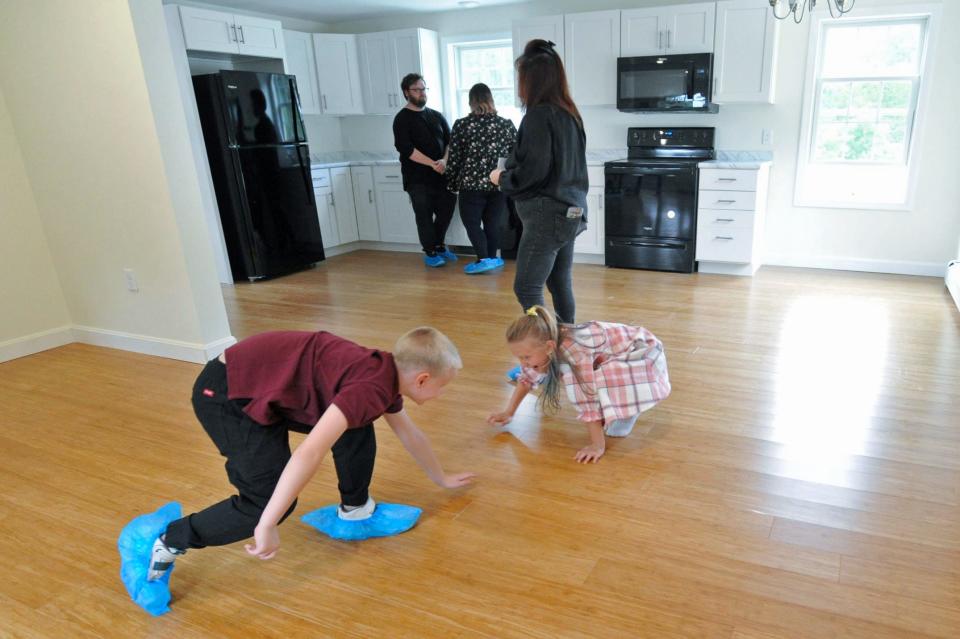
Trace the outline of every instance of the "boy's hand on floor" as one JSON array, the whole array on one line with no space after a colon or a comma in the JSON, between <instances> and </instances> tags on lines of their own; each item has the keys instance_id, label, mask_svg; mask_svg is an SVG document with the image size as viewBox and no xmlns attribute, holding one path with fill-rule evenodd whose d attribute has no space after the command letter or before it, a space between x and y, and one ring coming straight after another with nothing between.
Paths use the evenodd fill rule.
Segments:
<instances>
[{"instance_id":1,"label":"boy's hand on floor","mask_svg":"<svg viewBox=\"0 0 960 639\"><path fill-rule=\"evenodd\" d=\"M491 414L487 419L487 423L492 426L503 426L509 423L512 419L512 415L510 413L503 411L505 412L500 412Z\"/></svg>"},{"instance_id":2,"label":"boy's hand on floor","mask_svg":"<svg viewBox=\"0 0 960 639\"><path fill-rule=\"evenodd\" d=\"M277 526L257 526L254 532L254 537L255 545L245 544L244 547L249 554L263 560L267 560L274 557L280 545L280 540Z\"/></svg>"},{"instance_id":3,"label":"boy's hand on floor","mask_svg":"<svg viewBox=\"0 0 960 639\"><path fill-rule=\"evenodd\" d=\"M439 484L442 487L450 489L462 487L471 484L477 475L471 472L463 472L459 473L445 474Z\"/></svg>"},{"instance_id":4,"label":"boy's hand on floor","mask_svg":"<svg viewBox=\"0 0 960 639\"><path fill-rule=\"evenodd\" d=\"M605 448L603 447L593 445L589 445L579 450L576 454L574 458L578 463L596 463L605 452Z\"/></svg>"}]
</instances>

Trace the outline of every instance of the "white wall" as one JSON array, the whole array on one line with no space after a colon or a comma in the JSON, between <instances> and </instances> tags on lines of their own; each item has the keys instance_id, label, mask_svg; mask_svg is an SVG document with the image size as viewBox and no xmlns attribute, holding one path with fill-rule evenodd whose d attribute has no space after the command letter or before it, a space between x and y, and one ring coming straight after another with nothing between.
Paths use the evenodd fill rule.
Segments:
<instances>
[{"instance_id":1,"label":"white wall","mask_svg":"<svg viewBox=\"0 0 960 639\"><path fill-rule=\"evenodd\" d=\"M0 282L0 299L4 308L0 315L0 361L40 350L30 347L30 343L52 333L60 333L60 343L70 342L69 326L70 319L26 171L22 162L20 148L4 97L0 91L0 170Z\"/></svg>"},{"instance_id":2,"label":"white wall","mask_svg":"<svg viewBox=\"0 0 960 639\"><path fill-rule=\"evenodd\" d=\"M207 237L197 235L198 222L185 218L192 206L199 212L199 198L181 183L184 175L166 171L178 161L187 162L181 151L165 156L158 136L177 131L163 110L174 103L159 102L155 120L127 0L103 0L94 3L48 0L36 3L0 3L0 82L19 143L23 160L76 335L82 340L200 361L212 341L230 339ZM133 268L139 280L140 292L126 291L122 269ZM168 77L151 86L157 97L175 89ZM142 0L144 7L159 9L159 0ZM206 242L206 254L195 252Z\"/></svg>"},{"instance_id":3,"label":"white wall","mask_svg":"<svg viewBox=\"0 0 960 639\"><path fill-rule=\"evenodd\" d=\"M931 78L930 108L919 132L918 153L921 163L917 197L912 211L891 212L793 207L794 177L799 140L801 103L810 20L797 25L790 21L782 22L777 74L776 105L725 105L717 115L626 114L611 107L582 108L589 149L625 148L626 129L631 126L715 126L719 150L766 150L774 153L766 237L766 263L935 275L942 275L946 261L956 254L956 239L960 234L960 164L956 150L960 145L956 106L960 101L960 42L960 2L944 2L939 37ZM669 0L630 1L626 0L540 0L521 4L428 14L396 16L332 25L338 32L359 33L419 26L438 31L441 37L478 33L510 32L512 21L524 17L585 11L670 4ZM342 119L343 148L354 150L392 150L391 116L355 116ZM761 142L764 128L773 130L773 144L765 147ZM858 7L892 4L884 0L858 0ZM436 90L431 96L434 109L441 95ZM823 2L815 11L827 12ZM905 0L919 5L923 0Z\"/></svg>"}]
</instances>

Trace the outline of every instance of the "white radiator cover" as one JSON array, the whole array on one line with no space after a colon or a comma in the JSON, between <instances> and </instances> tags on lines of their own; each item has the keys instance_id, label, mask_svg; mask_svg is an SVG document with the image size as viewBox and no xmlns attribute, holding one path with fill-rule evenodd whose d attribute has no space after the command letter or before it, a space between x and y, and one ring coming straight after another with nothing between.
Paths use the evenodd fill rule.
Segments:
<instances>
[{"instance_id":1,"label":"white radiator cover","mask_svg":"<svg viewBox=\"0 0 960 639\"><path fill-rule=\"evenodd\" d=\"M946 285L953 298L955 304L960 311L960 260L949 262L945 278Z\"/></svg>"}]
</instances>

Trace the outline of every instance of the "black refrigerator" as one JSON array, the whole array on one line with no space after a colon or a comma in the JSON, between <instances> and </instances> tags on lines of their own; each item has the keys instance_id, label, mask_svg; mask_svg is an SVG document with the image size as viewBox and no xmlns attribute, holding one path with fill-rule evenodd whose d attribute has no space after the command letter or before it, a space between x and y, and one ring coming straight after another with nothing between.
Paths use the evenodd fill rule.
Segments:
<instances>
[{"instance_id":1,"label":"black refrigerator","mask_svg":"<svg viewBox=\"0 0 960 639\"><path fill-rule=\"evenodd\" d=\"M281 275L302 269L324 259L322 240L312 184L308 145L300 111L295 79L293 75L225 70L215 74L193 76L194 89L229 259L234 281L253 280Z\"/></svg>"}]
</instances>

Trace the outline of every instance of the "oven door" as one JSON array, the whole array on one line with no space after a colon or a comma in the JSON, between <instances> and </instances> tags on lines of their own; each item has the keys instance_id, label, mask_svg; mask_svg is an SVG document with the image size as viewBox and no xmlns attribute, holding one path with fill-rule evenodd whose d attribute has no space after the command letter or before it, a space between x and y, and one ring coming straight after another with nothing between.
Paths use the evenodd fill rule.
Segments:
<instances>
[{"instance_id":1,"label":"oven door","mask_svg":"<svg viewBox=\"0 0 960 639\"><path fill-rule=\"evenodd\" d=\"M628 112L675 110L710 110L712 54L691 54L672 56L646 56L619 58L617 65L618 78L617 109Z\"/></svg>"},{"instance_id":2,"label":"oven door","mask_svg":"<svg viewBox=\"0 0 960 639\"><path fill-rule=\"evenodd\" d=\"M605 236L616 238L632 238L646 237L690 241L694 239L696 230L697 188L697 169L694 163L652 163L644 165L608 165L605 169Z\"/></svg>"}]
</instances>

